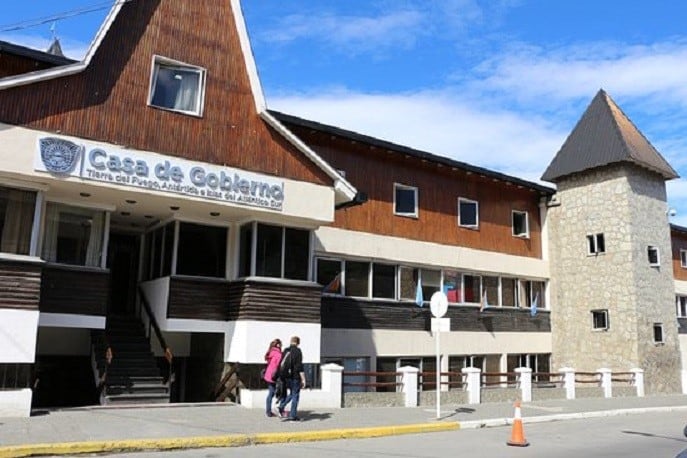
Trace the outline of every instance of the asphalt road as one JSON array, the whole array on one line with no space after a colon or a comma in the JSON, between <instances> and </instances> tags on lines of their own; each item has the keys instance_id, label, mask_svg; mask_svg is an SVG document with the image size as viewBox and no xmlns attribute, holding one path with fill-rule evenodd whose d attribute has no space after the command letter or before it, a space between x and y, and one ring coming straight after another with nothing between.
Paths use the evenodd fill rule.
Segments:
<instances>
[{"instance_id":1,"label":"asphalt road","mask_svg":"<svg viewBox=\"0 0 687 458\"><path fill-rule=\"evenodd\" d=\"M163 458L167 457L198 458L238 457L253 458L275 457L290 458L326 458L330 457L395 458L443 458L451 456L478 457L537 457L578 458L582 456L591 457L657 457L675 457L687 448L687 438L683 436L683 428L687 422L687 415L683 411L670 413L634 415L533 424L524 424L524 433L531 446L525 448L509 447L505 443L510 437L511 427L504 427L387 437L374 439L342 440L324 442L296 443L221 449L208 449L162 452L150 452L110 455L131 458Z\"/></svg>"}]
</instances>

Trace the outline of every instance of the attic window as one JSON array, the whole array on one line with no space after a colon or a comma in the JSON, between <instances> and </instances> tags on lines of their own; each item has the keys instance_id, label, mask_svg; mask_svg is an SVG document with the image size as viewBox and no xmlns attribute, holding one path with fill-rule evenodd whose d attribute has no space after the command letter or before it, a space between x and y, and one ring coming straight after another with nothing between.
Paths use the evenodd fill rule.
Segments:
<instances>
[{"instance_id":1,"label":"attic window","mask_svg":"<svg viewBox=\"0 0 687 458\"><path fill-rule=\"evenodd\" d=\"M200 67L190 65L159 56L154 56L149 99L148 103L152 106L191 115L201 116L203 111L203 104L205 89L205 82L206 70Z\"/></svg>"}]
</instances>

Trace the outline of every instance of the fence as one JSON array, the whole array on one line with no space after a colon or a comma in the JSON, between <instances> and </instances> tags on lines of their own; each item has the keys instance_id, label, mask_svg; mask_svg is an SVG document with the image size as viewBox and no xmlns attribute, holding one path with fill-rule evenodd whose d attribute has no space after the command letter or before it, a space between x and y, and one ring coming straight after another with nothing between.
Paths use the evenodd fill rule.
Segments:
<instances>
[{"instance_id":1,"label":"fence","mask_svg":"<svg viewBox=\"0 0 687 458\"><path fill-rule=\"evenodd\" d=\"M577 372L572 368L563 368L555 373L535 372L525 367L517 368L512 372L482 372L478 368L467 367L458 372L440 372L440 390L442 394L451 390L465 392L467 404L478 404L485 401L521 399L524 403L532 401L534 393L537 399L543 398L540 393L556 391L557 396L575 400L577 388L581 390L582 397L591 396L613 397L613 386L624 395L644 396L643 370L635 369L625 372L613 372L609 369L603 368L593 372ZM416 367L405 366L394 372L344 372L342 367L335 364L326 364L321 367L322 388L308 391L301 399L303 408L315 408L319 407L338 408L346 404L347 389L358 389L358 401L366 405L383 405L378 402L382 398L385 405L402 405L406 407L416 407L420 402L422 393L429 393L436 388L436 373L428 372L421 373ZM241 404L248 407L264 407L266 390L241 390ZM585 393L585 386L594 392Z\"/></svg>"}]
</instances>

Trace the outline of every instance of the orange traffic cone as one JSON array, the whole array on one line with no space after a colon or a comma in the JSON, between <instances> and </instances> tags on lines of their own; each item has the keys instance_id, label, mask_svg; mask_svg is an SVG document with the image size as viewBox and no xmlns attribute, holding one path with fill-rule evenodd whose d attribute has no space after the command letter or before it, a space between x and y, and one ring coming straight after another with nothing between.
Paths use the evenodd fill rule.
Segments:
<instances>
[{"instance_id":1,"label":"orange traffic cone","mask_svg":"<svg viewBox=\"0 0 687 458\"><path fill-rule=\"evenodd\" d=\"M521 408L520 401L516 401L515 406L515 411L512 428L511 437L509 441L508 440L506 445L513 446L525 447L529 445L529 442L525 439L524 434L522 421L521 414Z\"/></svg>"}]
</instances>

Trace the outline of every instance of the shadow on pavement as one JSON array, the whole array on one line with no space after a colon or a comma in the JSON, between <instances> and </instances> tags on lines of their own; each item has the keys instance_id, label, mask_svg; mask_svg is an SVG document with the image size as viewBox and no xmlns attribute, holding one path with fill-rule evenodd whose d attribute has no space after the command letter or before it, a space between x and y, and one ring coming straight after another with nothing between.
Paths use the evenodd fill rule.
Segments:
<instances>
[{"instance_id":1,"label":"shadow on pavement","mask_svg":"<svg viewBox=\"0 0 687 458\"><path fill-rule=\"evenodd\" d=\"M659 435L649 433L634 431L620 431L623 432L621 433L638 435L646 437L654 437L663 439L667 439L682 442L687 442L687 439L684 439L675 437Z\"/></svg>"}]
</instances>

